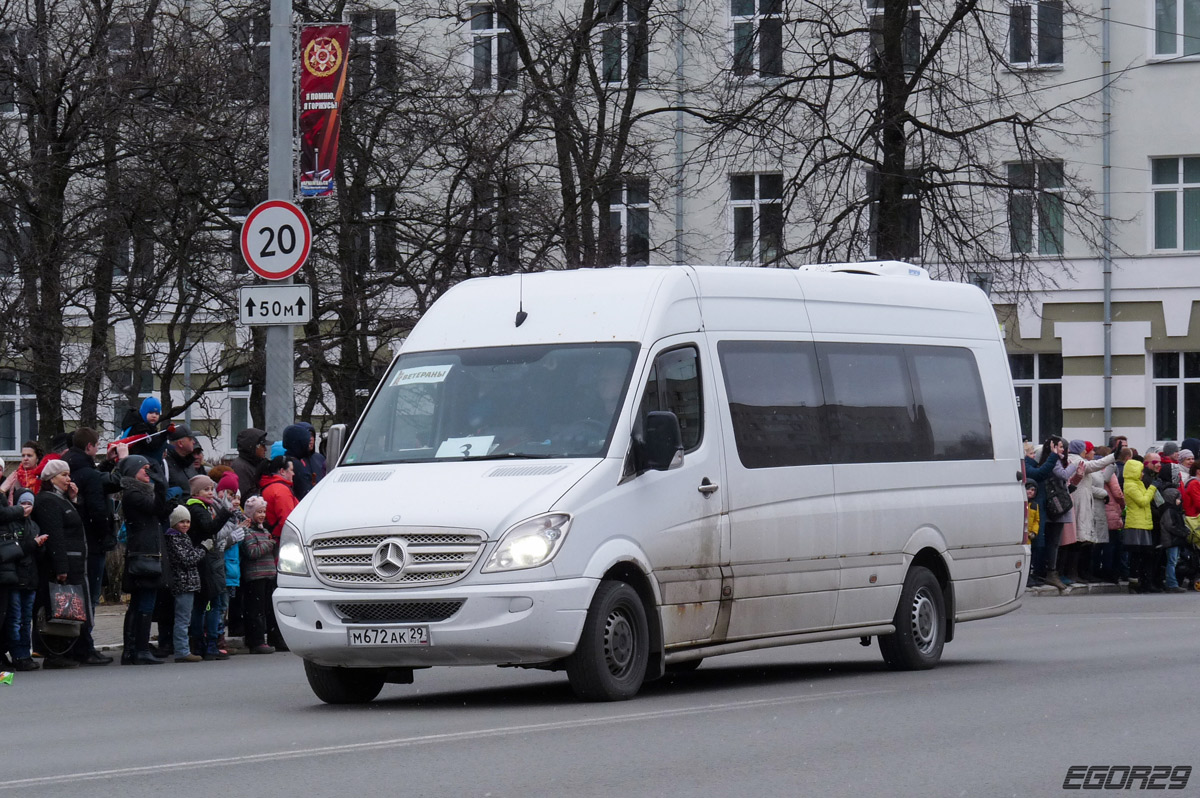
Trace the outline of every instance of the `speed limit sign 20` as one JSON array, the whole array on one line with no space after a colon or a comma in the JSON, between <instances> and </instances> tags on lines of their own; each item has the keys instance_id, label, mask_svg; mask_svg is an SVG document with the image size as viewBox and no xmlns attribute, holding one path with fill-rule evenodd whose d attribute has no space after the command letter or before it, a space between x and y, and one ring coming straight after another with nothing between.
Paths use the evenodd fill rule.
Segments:
<instances>
[{"instance_id":1,"label":"speed limit sign 20","mask_svg":"<svg viewBox=\"0 0 1200 798\"><path fill-rule=\"evenodd\" d=\"M241 230L241 252L247 264L253 272L266 279L277 280L288 278L297 272L306 260L311 247L311 227L305 214L297 205L285 200L268 200L255 207L248 215Z\"/></svg>"}]
</instances>

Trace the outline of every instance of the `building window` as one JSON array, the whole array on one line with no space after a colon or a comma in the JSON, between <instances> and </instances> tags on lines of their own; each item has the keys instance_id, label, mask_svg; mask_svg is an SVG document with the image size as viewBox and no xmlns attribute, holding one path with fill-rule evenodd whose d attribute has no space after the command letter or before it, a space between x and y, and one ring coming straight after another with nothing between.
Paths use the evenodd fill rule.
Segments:
<instances>
[{"instance_id":1,"label":"building window","mask_svg":"<svg viewBox=\"0 0 1200 798\"><path fill-rule=\"evenodd\" d=\"M237 446L237 437L240 432L250 427L250 384L249 367L242 365L230 367L228 374L227 395L229 403L229 433L227 437L229 447L236 450Z\"/></svg>"},{"instance_id":2,"label":"building window","mask_svg":"<svg viewBox=\"0 0 1200 798\"><path fill-rule=\"evenodd\" d=\"M1152 381L1155 394L1155 439L1161 441L1178 441L1184 438L1200 436L1200 352L1158 352L1152 354Z\"/></svg>"},{"instance_id":3,"label":"building window","mask_svg":"<svg viewBox=\"0 0 1200 798\"><path fill-rule=\"evenodd\" d=\"M915 189L916 182L913 175L907 175L903 197L901 201L901 228L898 240L898 249L893 256L904 259L914 259L919 257L920 247L921 221L920 201ZM879 220L879 207L881 186L878 171L873 169L867 172L867 189L870 202L869 209L869 256L878 258Z\"/></svg>"},{"instance_id":4,"label":"building window","mask_svg":"<svg viewBox=\"0 0 1200 798\"><path fill-rule=\"evenodd\" d=\"M632 179L617 186L608 193L607 213L601 213L599 221L605 264L610 265L625 265L648 264L649 257L649 181L644 179Z\"/></svg>"},{"instance_id":5,"label":"building window","mask_svg":"<svg viewBox=\"0 0 1200 798\"><path fill-rule=\"evenodd\" d=\"M269 80L270 44L270 26L269 15L240 16L226 21L226 39L231 51L229 62L231 85L236 96L242 100L264 99Z\"/></svg>"},{"instance_id":6,"label":"building window","mask_svg":"<svg viewBox=\"0 0 1200 798\"><path fill-rule=\"evenodd\" d=\"M779 173L734 175L730 176L730 192L733 217L733 260L745 263L771 264L778 260L782 253L783 213L783 176Z\"/></svg>"},{"instance_id":7,"label":"building window","mask_svg":"<svg viewBox=\"0 0 1200 798\"><path fill-rule=\"evenodd\" d=\"M349 15L352 41L348 69L350 96L359 96L373 87L389 88L395 85L397 70L396 45L396 16L394 10L378 10L365 12L356 12Z\"/></svg>"},{"instance_id":8,"label":"building window","mask_svg":"<svg viewBox=\"0 0 1200 798\"><path fill-rule=\"evenodd\" d=\"M1155 0L1155 47L1154 52L1156 56L1189 56L1200 55L1200 0Z\"/></svg>"},{"instance_id":9,"label":"building window","mask_svg":"<svg viewBox=\"0 0 1200 798\"><path fill-rule=\"evenodd\" d=\"M1063 0L1041 0L1037 2L1014 2L1009 8L1009 63L1013 65L1028 66L1062 65L1063 61Z\"/></svg>"},{"instance_id":10,"label":"building window","mask_svg":"<svg viewBox=\"0 0 1200 798\"><path fill-rule=\"evenodd\" d=\"M519 236L517 195L513 185L505 181L494 182L481 180L472 185L472 206L469 236L469 270L476 275L515 272L519 267Z\"/></svg>"},{"instance_id":11,"label":"building window","mask_svg":"<svg viewBox=\"0 0 1200 798\"><path fill-rule=\"evenodd\" d=\"M912 0L909 5L908 15L899 34L901 64L906 72L914 71L921 61L922 55L920 18L921 20L921 8L919 0ZM868 0L870 39L873 71L882 71L885 66L883 59L887 38L885 12L889 0Z\"/></svg>"},{"instance_id":12,"label":"building window","mask_svg":"<svg viewBox=\"0 0 1200 798\"><path fill-rule=\"evenodd\" d=\"M1023 435L1035 443L1040 443L1050 435L1060 435L1063 427L1062 395L1063 358L1061 354L1053 353L1035 354L1009 354L1009 362L1018 405L1020 424Z\"/></svg>"},{"instance_id":13,"label":"building window","mask_svg":"<svg viewBox=\"0 0 1200 798\"><path fill-rule=\"evenodd\" d=\"M782 36L783 27L782 0L731 0L730 8L733 39L733 73L739 76L777 77L783 74L782 57L783 53Z\"/></svg>"},{"instance_id":14,"label":"building window","mask_svg":"<svg viewBox=\"0 0 1200 798\"><path fill-rule=\"evenodd\" d=\"M18 33L10 31L0 31L0 114L15 114L18 109L19 68L21 63L20 50L20 37Z\"/></svg>"},{"instance_id":15,"label":"building window","mask_svg":"<svg viewBox=\"0 0 1200 798\"><path fill-rule=\"evenodd\" d=\"M616 84L637 85L645 80L648 72L649 36L646 12L646 0L601 0L608 8L602 14L600 27L602 78L605 83Z\"/></svg>"},{"instance_id":16,"label":"building window","mask_svg":"<svg viewBox=\"0 0 1200 798\"><path fill-rule=\"evenodd\" d=\"M22 443L26 440L38 440L37 408L36 396L32 388L23 382L25 375L18 372L0 372L0 451L6 455L19 453Z\"/></svg>"},{"instance_id":17,"label":"building window","mask_svg":"<svg viewBox=\"0 0 1200 798\"><path fill-rule=\"evenodd\" d=\"M386 271L394 270L397 258L397 240L395 228L394 210L395 190L384 187L375 187L361 195L357 208L359 221L356 226L356 259L365 265L369 264L375 269Z\"/></svg>"},{"instance_id":18,"label":"building window","mask_svg":"<svg viewBox=\"0 0 1200 798\"><path fill-rule=\"evenodd\" d=\"M147 219L135 224L133 229L127 231L115 250L114 277L122 278L147 279L153 275L155 262L154 255L153 223Z\"/></svg>"},{"instance_id":19,"label":"building window","mask_svg":"<svg viewBox=\"0 0 1200 798\"><path fill-rule=\"evenodd\" d=\"M516 89L518 59L514 38L510 31L509 22L491 5L475 5L470 8L470 21L472 36L473 68L472 88L487 91L503 92Z\"/></svg>"},{"instance_id":20,"label":"building window","mask_svg":"<svg viewBox=\"0 0 1200 798\"><path fill-rule=\"evenodd\" d=\"M1059 255L1063 253L1064 223L1063 190L1065 181L1062 161L1046 161L1035 163L1008 163L1008 179L1010 187L1009 209L1010 247L1013 253L1048 255Z\"/></svg>"},{"instance_id":21,"label":"building window","mask_svg":"<svg viewBox=\"0 0 1200 798\"><path fill-rule=\"evenodd\" d=\"M1152 175L1154 230L1154 250L1192 251L1200 250L1200 157L1152 158Z\"/></svg>"},{"instance_id":22,"label":"building window","mask_svg":"<svg viewBox=\"0 0 1200 798\"><path fill-rule=\"evenodd\" d=\"M231 272L234 276L238 276L251 273L249 267L245 260L241 250L240 232L246 218L250 212L258 203L266 198L266 191L255 192L245 189L236 189L231 192L224 212L229 218L229 259Z\"/></svg>"}]
</instances>

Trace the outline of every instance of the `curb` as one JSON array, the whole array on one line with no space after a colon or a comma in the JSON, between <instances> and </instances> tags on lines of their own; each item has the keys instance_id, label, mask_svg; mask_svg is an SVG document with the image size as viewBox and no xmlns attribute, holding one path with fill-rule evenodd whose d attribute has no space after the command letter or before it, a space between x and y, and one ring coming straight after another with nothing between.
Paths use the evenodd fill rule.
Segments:
<instances>
[{"instance_id":1,"label":"curb","mask_svg":"<svg viewBox=\"0 0 1200 798\"><path fill-rule=\"evenodd\" d=\"M1077 583L1060 592L1056 587L1044 585L1026 589L1024 596L1035 597L1063 597L1073 595L1117 594L1130 595L1129 585L1116 585L1109 583L1103 583L1081 584ZM1197 591L1187 591L1192 593Z\"/></svg>"}]
</instances>

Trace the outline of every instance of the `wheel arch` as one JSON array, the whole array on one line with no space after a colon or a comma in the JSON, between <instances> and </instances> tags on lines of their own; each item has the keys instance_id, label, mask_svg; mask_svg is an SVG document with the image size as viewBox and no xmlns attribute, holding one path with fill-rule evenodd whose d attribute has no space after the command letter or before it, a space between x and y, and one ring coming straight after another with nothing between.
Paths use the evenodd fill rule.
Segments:
<instances>
[{"instance_id":1,"label":"wheel arch","mask_svg":"<svg viewBox=\"0 0 1200 798\"><path fill-rule=\"evenodd\" d=\"M652 581L637 563L625 559L612 565L604 572L602 580L620 581L630 585L637 593L643 604L649 633L649 657L646 676L647 680L659 678L665 673L665 664L662 627L656 595Z\"/></svg>"},{"instance_id":2,"label":"wheel arch","mask_svg":"<svg viewBox=\"0 0 1200 798\"><path fill-rule=\"evenodd\" d=\"M931 546L925 546L915 553L909 567L921 566L930 571L938 581L942 591L945 614L945 642L949 642L953 639L955 627L955 605L953 584L948 566L942 553Z\"/></svg>"}]
</instances>

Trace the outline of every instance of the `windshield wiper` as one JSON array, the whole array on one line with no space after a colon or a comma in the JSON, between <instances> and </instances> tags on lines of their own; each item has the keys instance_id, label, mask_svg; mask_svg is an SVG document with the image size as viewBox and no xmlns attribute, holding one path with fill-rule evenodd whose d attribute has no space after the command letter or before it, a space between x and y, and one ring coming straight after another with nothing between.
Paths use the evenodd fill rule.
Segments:
<instances>
[{"instance_id":1,"label":"windshield wiper","mask_svg":"<svg viewBox=\"0 0 1200 798\"><path fill-rule=\"evenodd\" d=\"M509 452L500 452L486 455L452 458L438 458L441 460L451 459L464 462L473 461L495 460L506 459L547 459L559 456L560 455Z\"/></svg>"}]
</instances>

